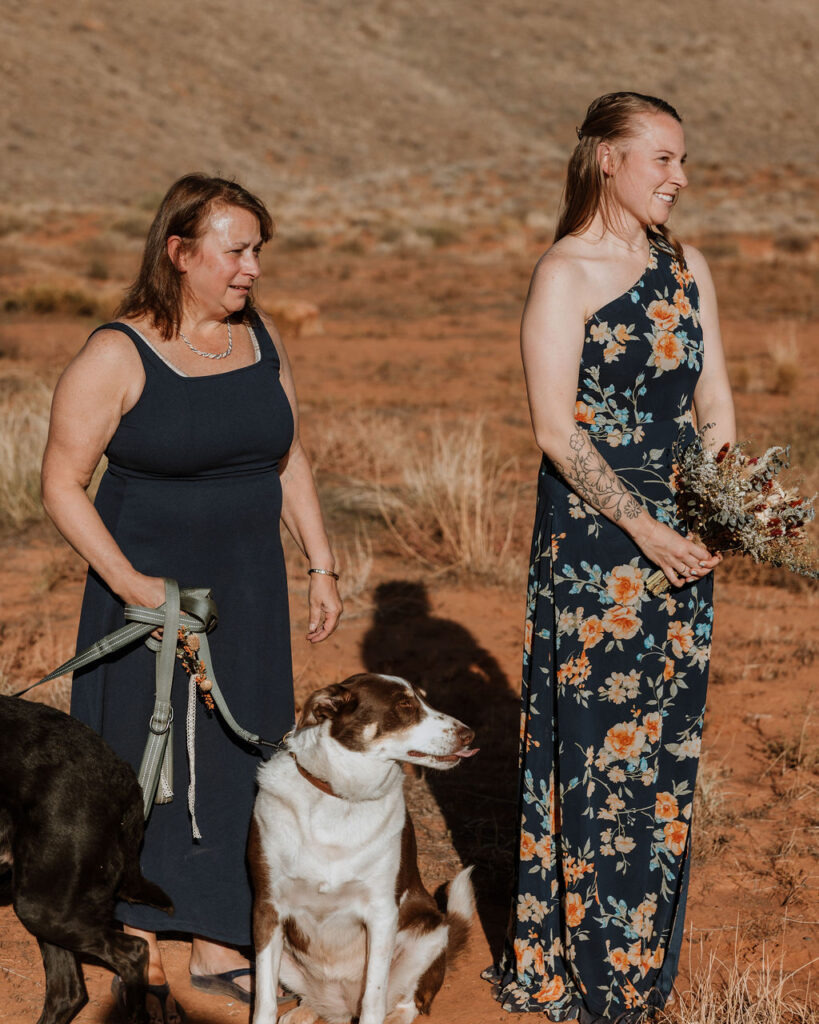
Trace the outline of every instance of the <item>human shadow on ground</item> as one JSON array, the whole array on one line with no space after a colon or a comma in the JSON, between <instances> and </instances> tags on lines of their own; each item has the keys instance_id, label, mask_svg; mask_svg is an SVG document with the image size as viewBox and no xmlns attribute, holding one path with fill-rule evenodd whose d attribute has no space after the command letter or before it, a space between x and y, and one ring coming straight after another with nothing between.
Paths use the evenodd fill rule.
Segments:
<instances>
[{"instance_id":1,"label":"human shadow on ground","mask_svg":"<svg viewBox=\"0 0 819 1024\"><path fill-rule=\"evenodd\" d=\"M402 676L426 691L430 705L467 723L475 732L480 754L449 772L426 771L426 779L442 813L455 848L464 865L475 864L473 877L479 916L495 957L499 954L508 918L514 854L517 841L516 815L519 700L495 659L461 623L432 615L426 585L421 582L394 580L376 587L373 621L362 641L362 657L368 671Z\"/></svg>"}]
</instances>

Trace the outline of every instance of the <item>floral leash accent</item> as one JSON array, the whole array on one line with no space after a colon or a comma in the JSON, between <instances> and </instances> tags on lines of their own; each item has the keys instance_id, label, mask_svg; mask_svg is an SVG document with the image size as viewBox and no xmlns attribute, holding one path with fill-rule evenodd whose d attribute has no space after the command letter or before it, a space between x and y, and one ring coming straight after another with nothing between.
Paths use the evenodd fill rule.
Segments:
<instances>
[{"instance_id":1,"label":"floral leash accent","mask_svg":"<svg viewBox=\"0 0 819 1024\"><path fill-rule=\"evenodd\" d=\"M677 505L681 520L711 552L735 552L748 555L757 563L765 562L814 579L819 577L815 553L806 535L805 524L814 519L816 494L810 498L801 497L795 487L785 485L778 478L779 471L789 468L789 447L773 446L760 456L750 457L744 452L748 442L726 443L716 452L703 446L703 436L714 424L706 424L689 445L680 450L675 445ZM660 595L671 587L662 569L648 577L646 585L653 594Z\"/></svg>"},{"instance_id":2,"label":"floral leash accent","mask_svg":"<svg viewBox=\"0 0 819 1024\"><path fill-rule=\"evenodd\" d=\"M178 631L177 655L184 669L197 685L200 698L210 712L215 709L215 703L211 695L212 681L207 677L205 665L198 656L200 645L199 637L182 626Z\"/></svg>"}]
</instances>

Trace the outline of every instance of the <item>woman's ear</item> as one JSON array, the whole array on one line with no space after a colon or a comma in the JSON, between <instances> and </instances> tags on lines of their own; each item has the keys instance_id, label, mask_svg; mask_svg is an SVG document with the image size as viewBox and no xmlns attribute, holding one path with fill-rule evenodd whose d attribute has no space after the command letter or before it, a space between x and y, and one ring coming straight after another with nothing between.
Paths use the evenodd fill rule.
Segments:
<instances>
[{"instance_id":1,"label":"woman's ear","mask_svg":"<svg viewBox=\"0 0 819 1024\"><path fill-rule=\"evenodd\" d=\"M166 249L169 258L176 270L181 273L185 273L187 251L181 236L174 235L167 238Z\"/></svg>"},{"instance_id":2,"label":"woman's ear","mask_svg":"<svg viewBox=\"0 0 819 1024\"><path fill-rule=\"evenodd\" d=\"M603 173L606 177L610 177L613 173L615 164L614 159L614 153L610 144L606 142L599 142L596 152L597 161Z\"/></svg>"}]
</instances>

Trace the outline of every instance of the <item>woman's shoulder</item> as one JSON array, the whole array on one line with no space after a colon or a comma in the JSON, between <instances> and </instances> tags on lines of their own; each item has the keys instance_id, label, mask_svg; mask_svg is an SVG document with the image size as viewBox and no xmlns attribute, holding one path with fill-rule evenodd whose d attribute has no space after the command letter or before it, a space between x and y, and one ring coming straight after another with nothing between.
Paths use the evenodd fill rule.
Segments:
<instances>
[{"instance_id":1,"label":"woman's shoulder","mask_svg":"<svg viewBox=\"0 0 819 1024\"><path fill-rule=\"evenodd\" d=\"M702 252L695 247L687 243L682 243L683 253L686 264L695 276L710 275L710 271L706 260Z\"/></svg>"},{"instance_id":2,"label":"woman's shoulder","mask_svg":"<svg viewBox=\"0 0 819 1024\"><path fill-rule=\"evenodd\" d=\"M557 241L545 251L536 264L532 279L532 288L538 292L548 295L559 295L564 298L582 294L589 281L589 262L587 248L574 236L565 236Z\"/></svg>"}]
</instances>

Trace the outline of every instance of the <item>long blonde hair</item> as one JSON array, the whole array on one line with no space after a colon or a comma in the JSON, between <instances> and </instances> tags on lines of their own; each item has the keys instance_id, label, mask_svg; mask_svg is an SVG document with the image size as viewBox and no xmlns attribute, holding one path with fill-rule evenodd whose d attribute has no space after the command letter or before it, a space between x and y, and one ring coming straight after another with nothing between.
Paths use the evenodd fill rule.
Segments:
<instances>
[{"instance_id":1,"label":"long blonde hair","mask_svg":"<svg viewBox=\"0 0 819 1024\"><path fill-rule=\"evenodd\" d=\"M635 119L642 114L665 113L681 123L682 119L674 108L662 99L633 92L615 92L598 97L589 106L582 124L577 130L578 142L569 160L566 179L554 242L567 235L582 232L590 223L599 209L606 219L605 178L597 158L597 147L601 142L616 143L635 136ZM684 262L682 245L664 225L654 225L651 234L658 235L665 247Z\"/></svg>"}]
</instances>

